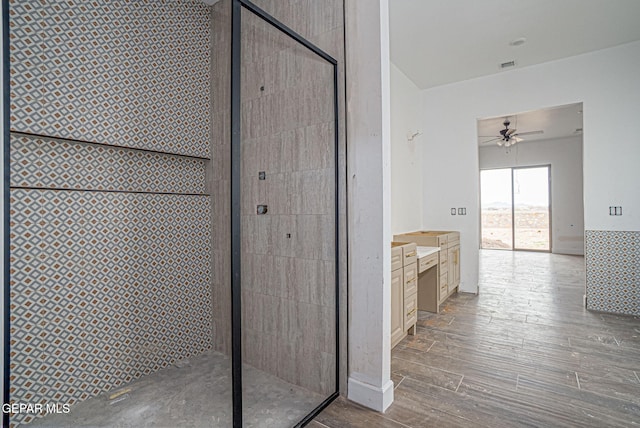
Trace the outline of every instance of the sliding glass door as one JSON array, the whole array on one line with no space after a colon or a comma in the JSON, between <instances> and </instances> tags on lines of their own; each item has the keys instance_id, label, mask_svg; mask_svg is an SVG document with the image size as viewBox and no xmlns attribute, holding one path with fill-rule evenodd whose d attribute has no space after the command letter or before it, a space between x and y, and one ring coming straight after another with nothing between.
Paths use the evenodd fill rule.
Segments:
<instances>
[{"instance_id":1,"label":"sliding glass door","mask_svg":"<svg viewBox=\"0 0 640 428\"><path fill-rule=\"evenodd\" d=\"M481 249L496 249L542 251L551 251L550 188L550 166L536 166L485 170L481 170L481 228L482 238Z\"/></svg>"},{"instance_id":2,"label":"sliding glass door","mask_svg":"<svg viewBox=\"0 0 640 428\"><path fill-rule=\"evenodd\" d=\"M513 225L514 249L523 250L550 251L550 217L549 166L542 167L516 168L512 169L513 177Z\"/></svg>"},{"instance_id":3,"label":"sliding glass door","mask_svg":"<svg viewBox=\"0 0 640 428\"><path fill-rule=\"evenodd\" d=\"M513 226L512 193L512 185L511 168L505 169L481 170L481 225L482 241L481 248L486 249L505 249L509 250L513 249Z\"/></svg>"}]
</instances>

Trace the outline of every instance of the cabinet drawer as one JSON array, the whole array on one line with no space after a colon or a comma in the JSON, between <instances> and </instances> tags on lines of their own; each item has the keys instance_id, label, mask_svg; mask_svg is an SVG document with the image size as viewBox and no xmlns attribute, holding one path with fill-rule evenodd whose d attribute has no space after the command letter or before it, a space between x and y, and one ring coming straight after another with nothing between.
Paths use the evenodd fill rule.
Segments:
<instances>
[{"instance_id":1,"label":"cabinet drawer","mask_svg":"<svg viewBox=\"0 0 640 428\"><path fill-rule=\"evenodd\" d=\"M413 294L405 298L405 302L404 307L405 308L404 315L404 329L405 331L415 324L416 324L417 320L417 294Z\"/></svg>"},{"instance_id":2,"label":"cabinet drawer","mask_svg":"<svg viewBox=\"0 0 640 428\"><path fill-rule=\"evenodd\" d=\"M445 249L441 250L439 259L440 269L441 274L445 272L448 272L448 262L447 251L448 250Z\"/></svg>"},{"instance_id":3,"label":"cabinet drawer","mask_svg":"<svg viewBox=\"0 0 640 428\"><path fill-rule=\"evenodd\" d=\"M442 235L438 236L438 242L440 247L442 248L442 247L446 248L448 243L448 236L446 235Z\"/></svg>"},{"instance_id":4,"label":"cabinet drawer","mask_svg":"<svg viewBox=\"0 0 640 428\"><path fill-rule=\"evenodd\" d=\"M402 247L403 249L403 265L406 266L417 262L417 245L414 243L408 243Z\"/></svg>"},{"instance_id":5,"label":"cabinet drawer","mask_svg":"<svg viewBox=\"0 0 640 428\"><path fill-rule=\"evenodd\" d=\"M417 262L412 264L404 267L404 295L407 296L413 294L417 292L418 277Z\"/></svg>"},{"instance_id":6,"label":"cabinet drawer","mask_svg":"<svg viewBox=\"0 0 640 428\"><path fill-rule=\"evenodd\" d=\"M394 271L403 267L403 254L402 247L392 247L391 252L391 271Z\"/></svg>"},{"instance_id":7,"label":"cabinet drawer","mask_svg":"<svg viewBox=\"0 0 640 428\"><path fill-rule=\"evenodd\" d=\"M438 253L435 253L428 256L424 257L419 260L419 263L418 272L421 273L430 268L437 265L438 263L438 257L439 257Z\"/></svg>"},{"instance_id":8,"label":"cabinet drawer","mask_svg":"<svg viewBox=\"0 0 640 428\"><path fill-rule=\"evenodd\" d=\"M460 240L459 235L458 237L451 239L451 237L448 241L448 248L454 247L455 246L459 246L460 244Z\"/></svg>"},{"instance_id":9,"label":"cabinet drawer","mask_svg":"<svg viewBox=\"0 0 640 428\"><path fill-rule=\"evenodd\" d=\"M444 274L440 276L440 294L441 298L442 298L448 294L448 275L449 274L445 273Z\"/></svg>"},{"instance_id":10,"label":"cabinet drawer","mask_svg":"<svg viewBox=\"0 0 640 428\"><path fill-rule=\"evenodd\" d=\"M441 282L440 290L440 294L441 298L442 298L447 295L449 291L448 286L446 282L442 283Z\"/></svg>"}]
</instances>

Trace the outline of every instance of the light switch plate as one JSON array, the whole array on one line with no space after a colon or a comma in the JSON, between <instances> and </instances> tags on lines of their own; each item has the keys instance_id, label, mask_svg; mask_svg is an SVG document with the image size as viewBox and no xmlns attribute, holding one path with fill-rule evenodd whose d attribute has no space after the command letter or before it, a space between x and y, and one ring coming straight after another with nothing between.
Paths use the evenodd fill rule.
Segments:
<instances>
[{"instance_id":1,"label":"light switch plate","mask_svg":"<svg viewBox=\"0 0 640 428\"><path fill-rule=\"evenodd\" d=\"M621 216L622 214L622 206L609 206L609 215L612 216Z\"/></svg>"}]
</instances>

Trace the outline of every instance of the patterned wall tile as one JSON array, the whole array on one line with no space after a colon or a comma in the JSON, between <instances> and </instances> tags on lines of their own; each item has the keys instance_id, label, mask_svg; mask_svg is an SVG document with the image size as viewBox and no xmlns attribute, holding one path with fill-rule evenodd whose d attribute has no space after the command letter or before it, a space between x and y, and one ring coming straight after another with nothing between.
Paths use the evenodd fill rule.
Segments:
<instances>
[{"instance_id":1,"label":"patterned wall tile","mask_svg":"<svg viewBox=\"0 0 640 428\"><path fill-rule=\"evenodd\" d=\"M33 187L67 189L109 190L201 194L206 192L206 183L205 160L153 153L114 147L101 146L24 136L12 135L11 141L12 157L11 185L15 187Z\"/></svg>"},{"instance_id":2,"label":"patterned wall tile","mask_svg":"<svg viewBox=\"0 0 640 428\"><path fill-rule=\"evenodd\" d=\"M42 343L41 338L42 328L39 318L39 308L37 304L40 272L39 270L40 260L41 201L38 192L27 190L16 190L11 192L10 232L11 252L10 266L11 272L11 300L12 304L11 339L11 352L12 392L28 401L33 403L37 388L36 377L38 373L35 366L39 360L42 350ZM16 378L24 378L24 382L13 385Z\"/></svg>"},{"instance_id":3,"label":"patterned wall tile","mask_svg":"<svg viewBox=\"0 0 640 428\"><path fill-rule=\"evenodd\" d=\"M162 368L180 359L199 354L211 347L210 234L210 202L207 196L162 195L15 189L11 191L12 205L11 242L12 354L11 395L17 401L74 403ZM14 422L29 422L25 414L14 417Z\"/></svg>"},{"instance_id":4,"label":"patterned wall tile","mask_svg":"<svg viewBox=\"0 0 640 428\"><path fill-rule=\"evenodd\" d=\"M16 20L12 30L11 64L12 74L12 129L18 131L189 155L209 158L210 106L210 31L209 26L210 8L200 2L192 0L119 0L107 2L11 0L11 12Z\"/></svg>"},{"instance_id":5,"label":"patterned wall tile","mask_svg":"<svg viewBox=\"0 0 640 428\"><path fill-rule=\"evenodd\" d=\"M22 1L18 0L11 0L9 9L10 17L10 70L11 106L10 110L12 126L18 126L23 132L42 133L40 120L44 113L42 108L43 99L42 84L40 80L42 67L42 60L41 56L43 49L41 23L43 19L44 9L44 0L38 0Z\"/></svg>"},{"instance_id":6,"label":"patterned wall tile","mask_svg":"<svg viewBox=\"0 0 640 428\"><path fill-rule=\"evenodd\" d=\"M640 232L626 231L603 231L587 230L585 244L587 308L600 311L633 315L640 315Z\"/></svg>"},{"instance_id":7,"label":"patterned wall tile","mask_svg":"<svg viewBox=\"0 0 640 428\"><path fill-rule=\"evenodd\" d=\"M12 340L11 394L16 401L74 403L211 348L212 326L210 278L210 197L182 195L205 193L205 161L127 149L24 136L12 134L11 268ZM13 131L209 158L210 116L210 60L209 31L210 9L196 0L118 0L110 2L11 0L11 119ZM174 192L168 195L68 191L60 189L116 190L128 192ZM19 415L11 419L16 424L29 422L33 416ZM27 190L18 187L39 187L53 190Z\"/></svg>"}]
</instances>

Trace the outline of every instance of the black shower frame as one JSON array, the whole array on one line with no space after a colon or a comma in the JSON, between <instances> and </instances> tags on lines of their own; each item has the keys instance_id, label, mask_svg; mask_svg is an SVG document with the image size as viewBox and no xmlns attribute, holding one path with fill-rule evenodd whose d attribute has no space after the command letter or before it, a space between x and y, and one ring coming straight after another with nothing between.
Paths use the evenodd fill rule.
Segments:
<instances>
[{"instance_id":1,"label":"black shower frame","mask_svg":"<svg viewBox=\"0 0 640 428\"><path fill-rule=\"evenodd\" d=\"M9 142L10 134L10 88L9 81L10 75L9 64L9 0L2 0L2 75L3 131L3 178L3 280L3 306L2 310L3 338L3 406L9 403L10 349L10 289L9 285L10 277L10 175L10 146ZM9 427L9 414L2 411L2 427Z\"/></svg>"},{"instance_id":2,"label":"black shower frame","mask_svg":"<svg viewBox=\"0 0 640 428\"><path fill-rule=\"evenodd\" d=\"M337 60L248 0L232 0L231 25L231 150L231 296L232 309L231 313L232 345L232 380L233 428L242 428L242 354L241 343L242 339L241 292L241 149L242 142L241 131L241 75L242 65L241 46L242 24L241 16L243 8L272 26L332 65L333 69L335 134L334 139L334 156L335 186L334 190L335 224L335 350L336 357L335 391L298 423L296 427L305 426L318 414L339 396L340 375L339 368L340 364L339 283L340 274L339 263L339 161L338 157L339 147L338 64Z\"/></svg>"}]
</instances>

